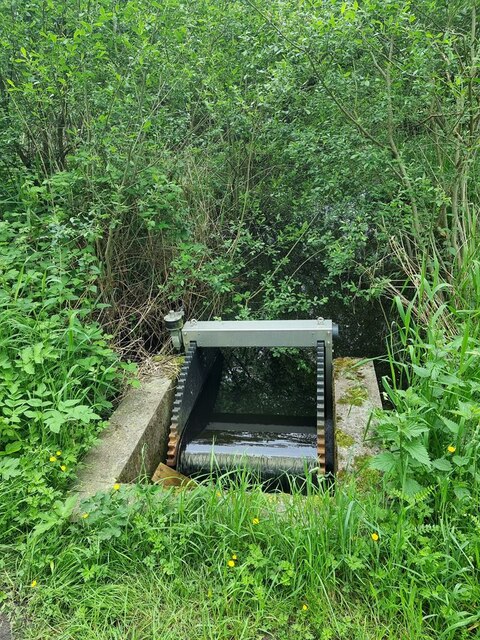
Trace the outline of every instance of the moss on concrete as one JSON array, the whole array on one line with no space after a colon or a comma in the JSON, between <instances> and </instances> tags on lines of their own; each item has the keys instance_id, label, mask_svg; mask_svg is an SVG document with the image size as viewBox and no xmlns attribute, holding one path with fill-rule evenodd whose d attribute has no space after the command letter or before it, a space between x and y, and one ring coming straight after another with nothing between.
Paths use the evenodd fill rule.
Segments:
<instances>
[{"instance_id":1,"label":"moss on concrete","mask_svg":"<svg viewBox=\"0 0 480 640\"><path fill-rule=\"evenodd\" d=\"M355 442L354 438L350 435L341 430L342 429L337 428L335 433L336 435L336 442L338 446L343 447L349 447L355 444Z\"/></svg>"},{"instance_id":2,"label":"moss on concrete","mask_svg":"<svg viewBox=\"0 0 480 640\"><path fill-rule=\"evenodd\" d=\"M343 404L357 406L362 406L368 398L368 391L364 385L360 384L356 384L348 389L342 397L337 400L338 404Z\"/></svg>"},{"instance_id":3,"label":"moss on concrete","mask_svg":"<svg viewBox=\"0 0 480 640\"><path fill-rule=\"evenodd\" d=\"M154 365L158 365L161 371L167 378L171 380L175 380L178 376L182 365L185 359L184 355L157 354L151 357L151 361Z\"/></svg>"},{"instance_id":4,"label":"moss on concrete","mask_svg":"<svg viewBox=\"0 0 480 640\"><path fill-rule=\"evenodd\" d=\"M342 358L336 358L334 362L334 377L337 378L342 377L348 379L359 381L363 379L364 375L359 366L359 360L355 358L344 357Z\"/></svg>"},{"instance_id":5,"label":"moss on concrete","mask_svg":"<svg viewBox=\"0 0 480 640\"><path fill-rule=\"evenodd\" d=\"M370 491L374 488L380 485L381 477L381 473L377 470L370 467L370 462L373 456L369 455L359 455L354 458L353 468L354 474L357 480L357 486L364 491Z\"/></svg>"}]
</instances>

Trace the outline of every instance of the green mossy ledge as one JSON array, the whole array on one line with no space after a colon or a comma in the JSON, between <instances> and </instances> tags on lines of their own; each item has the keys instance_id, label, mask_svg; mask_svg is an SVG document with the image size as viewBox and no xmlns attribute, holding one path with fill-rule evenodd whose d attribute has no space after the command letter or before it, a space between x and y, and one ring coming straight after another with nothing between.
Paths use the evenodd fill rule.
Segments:
<instances>
[{"instance_id":1,"label":"green mossy ledge","mask_svg":"<svg viewBox=\"0 0 480 640\"><path fill-rule=\"evenodd\" d=\"M357 461L370 457L376 453L376 448L364 438L371 418L372 411L382 407L381 398L373 362L347 357L334 359L334 377L337 455L338 467L338 473L349 472L356 474L358 470Z\"/></svg>"}]
</instances>

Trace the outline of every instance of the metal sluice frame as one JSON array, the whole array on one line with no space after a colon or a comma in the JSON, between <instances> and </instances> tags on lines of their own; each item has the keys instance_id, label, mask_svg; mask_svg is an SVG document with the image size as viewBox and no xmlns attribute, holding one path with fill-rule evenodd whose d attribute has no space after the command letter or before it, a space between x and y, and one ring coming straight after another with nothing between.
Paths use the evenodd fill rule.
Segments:
<instances>
[{"instance_id":1,"label":"metal sluice frame","mask_svg":"<svg viewBox=\"0 0 480 640\"><path fill-rule=\"evenodd\" d=\"M181 438L190 414L201 393L205 381L217 358L221 357L220 348L225 347L315 347L317 352L317 445L319 466L325 475L333 475L335 471L335 445L333 399L333 338L338 335L338 326L330 320L320 318L316 320L233 321L198 321L194 320L186 322L181 331L181 337L186 349L186 357L179 376L172 414L167 456L167 464L172 467L176 467Z\"/></svg>"}]
</instances>

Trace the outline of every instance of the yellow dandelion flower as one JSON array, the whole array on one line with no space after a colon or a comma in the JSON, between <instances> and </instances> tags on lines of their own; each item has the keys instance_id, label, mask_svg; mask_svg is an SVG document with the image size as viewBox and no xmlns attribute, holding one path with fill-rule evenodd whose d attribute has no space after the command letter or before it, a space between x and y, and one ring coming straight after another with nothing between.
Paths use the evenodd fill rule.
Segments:
<instances>
[{"instance_id":1,"label":"yellow dandelion flower","mask_svg":"<svg viewBox=\"0 0 480 640\"><path fill-rule=\"evenodd\" d=\"M233 560L229 560L227 563L228 567L232 568L235 567L235 561Z\"/></svg>"},{"instance_id":2,"label":"yellow dandelion flower","mask_svg":"<svg viewBox=\"0 0 480 640\"><path fill-rule=\"evenodd\" d=\"M35 588L37 585L37 581L35 578L31 583L31 588Z\"/></svg>"},{"instance_id":3,"label":"yellow dandelion flower","mask_svg":"<svg viewBox=\"0 0 480 640\"><path fill-rule=\"evenodd\" d=\"M375 532L371 534L371 536L372 540L376 542L377 541L379 540L379 536L378 533Z\"/></svg>"},{"instance_id":4,"label":"yellow dandelion flower","mask_svg":"<svg viewBox=\"0 0 480 640\"><path fill-rule=\"evenodd\" d=\"M235 554L232 555L232 560L237 560L237 555Z\"/></svg>"},{"instance_id":5,"label":"yellow dandelion flower","mask_svg":"<svg viewBox=\"0 0 480 640\"><path fill-rule=\"evenodd\" d=\"M64 473L65 471L66 473L67 469L66 465L61 465L60 468Z\"/></svg>"},{"instance_id":6,"label":"yellow dandelion flower","mask_svg":"<svg viewBox=\"0 0 480 640\"><path fill-rule=\"evenodd\" d=\"M56 462L57 460L58 459L54 456L50 456L49 461L52 462Z\"/></svg>"},{"instance_id":7,"label":"yellow dandelion flower","mask_svg":"<svg viewBox=\"0 0 480 640\"><path fill-rule=\"evenodd\" d=\"M456 447L452 445L449 445L447 449L449 453L454 453L456 451Z\"/></svg>"},{"instance_id":8,"label":"yellow dandelion flower","mask_svg":"<svg viewBox=\"0 0 480 640\"><path fill-rule=\"evenodd\" d=\"M308 609L308 605L304 603L302 606L302 610L305 611L309 610Z\"/></svg>"},{"instance_id":9,"label":"yellow dandelion flower","mask_svg":"<svg viewBox=\"0 0 480 640\"><path fill-rule=\"evenodd\" d=\"M58 457L62 455L62 451L61 450L57 450L59 451L56 451L56 456L58 456Z\"/></svg>"},{"instance_id":10,"label":"yellow dandelion flower","mask_svg":"<svg viewBox=\"0 0 480 640\"><path fill-rule=\"evenodd\" d=\"M87 518L89 517L89 513L86 512L82 514L82 518L86 519Z\"/></svg>"},{"instance_id":11,"label":"yellow dandelion flower","mask_svg":"<svg viewBox=\"0 0 480 640\"><path fill-rule=\"evenodd\" d=\"M116 491L118 491L120 489L120 485L119 483L115 483L113 486L113 490Z\"/></svg>"},{"instance_id":12,"label":"yellow dandelion flower","mask_svg":"<svg viewBox=\"0 0 480 640\"><path fill-rule=\"evenodd\" d=\"M252 523L255 525L258 525L259 523L259 519L255 517L255 518L252 519Z\"/></svg>"}]
</instances>

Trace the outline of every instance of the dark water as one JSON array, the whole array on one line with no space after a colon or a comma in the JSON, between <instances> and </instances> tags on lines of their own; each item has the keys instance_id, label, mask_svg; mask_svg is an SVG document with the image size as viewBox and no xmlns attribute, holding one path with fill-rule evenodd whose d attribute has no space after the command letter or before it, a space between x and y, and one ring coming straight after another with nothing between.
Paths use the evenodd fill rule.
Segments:
<instances>
[{"instance_id":1,"label":"dark water","mask_svg":"<svg viewBox=\"0 0 480 640\"><path fill-rule=\"evenodd\" d=\"M303 477L307 470L317 467L316 406L316 379L314 350L251 349L223 349L222 373L213 372L186 428L187 436L182 444L179 466L179 470L187 475L206 474L214 470L222 473L240 466L246 466L259 473L262 479L270 480L286 473Z\"/></svg>"},{"instance_id":2,"label":"dark water","mask_svg":"<svg viewBox=\"0 0 480 640\"><path fill-rule=\"evenodd\" d=\"M386 313L379 301L368 301L361 299L357 301L344 302L333 298L324 308L322 313L325 318L330 318L339 325L339 336L334 341L334 357L372 358L380 388L382 390L382 377L390 375L390 368L386 360L386 341L389 334L389 325Z\"/></svg>"},{"instance_id":3,"label":"dark water","mask_svg":"<svg viewBox=\"0 0 480 640\"><path fill-rule=\"evenodd\" d=\"M215 407L216 412L221 413L278 415L315 415L316 399L316 356L315 349L288 349L247 348L243 349L223 349L224 361L222 379Z\"/></svg>"},{"instance_id":4,"label":"dark water","mask_svg":"<svg viewBox=\"0 0 480 640\"><path fill-rule=\"evenodd\" d=\"M325 306L322 316L330 318L339 325L339 336L334 341L334 357L345 357L374 358L383 357L386 352L385 341L388 334L388 323L381 305L378 301L369 302L362 300L346 303L337 300L333 300Z\"/></svg>"},{"instance_id":5,"label":"dark water","mask_svg":"<svg viewBox=\"0 0 480 640\"><path fill-rule=\"evenodd\" d=\"M203 394L204 398L194 410L186 430L188 435L182 444L179 470L187 475L202 475L214 471L223 473L244 465L257 473L262 480L270 481L286 474L301 478L317 467L316 364L314 349L251 349L224 349L222 374L214 373Z\"/></svg>"}]
</instances>

